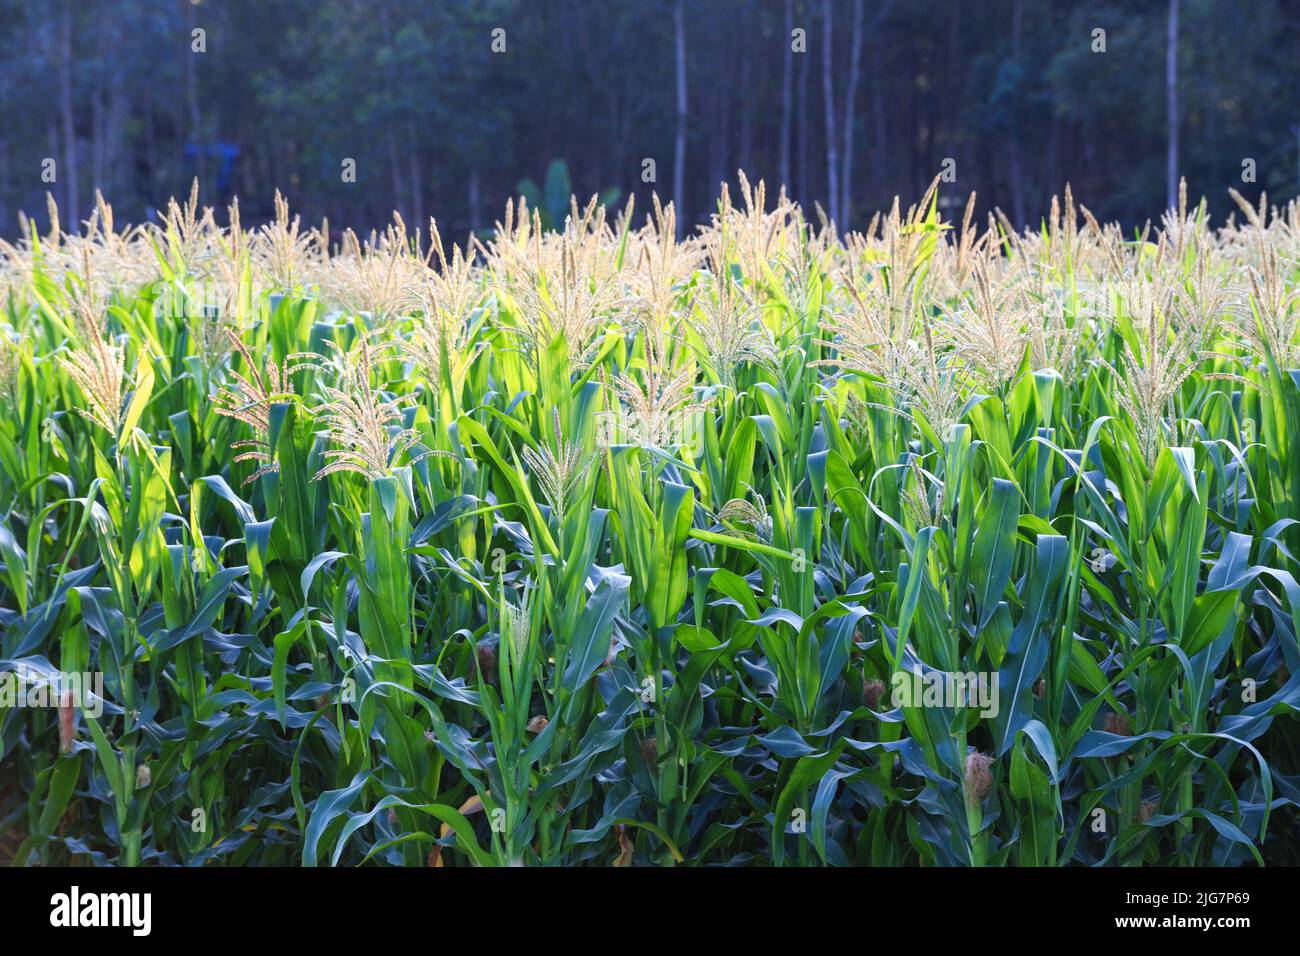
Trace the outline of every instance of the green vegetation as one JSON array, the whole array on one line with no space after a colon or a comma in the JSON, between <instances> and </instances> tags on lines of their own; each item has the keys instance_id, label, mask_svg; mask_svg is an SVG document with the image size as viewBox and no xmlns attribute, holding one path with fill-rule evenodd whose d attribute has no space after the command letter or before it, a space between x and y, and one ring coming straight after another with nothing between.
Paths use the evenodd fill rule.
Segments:
<instances>
[{"instance_id":1,"label":"green vegetation","mask_svg":"<svg viewBox=\"0 0 1300 956\"><path fill-rule=\"evenodd\" d=\"M609 219L595 200L549 232L524 205L508 209L491 240L462 251L397 219L384 233L331 244L277 202L278 217L257 231L217 224L195 194L157 226L120 231L103 201L78 235L55 228L5 248L0 383L0 671L103 673L105 701L0 699L0 768L25 797L0 822L17 864L613 865L1194 865L1296 862L1300 466L1299 208L1248 207L1219 230L1183 201L1156 230L1130 237L1061 199L1036 231L942 220L935 191L844 238L742 180L742 203L724 193L708 226L679 242L672 207ZM940 675L966 675L968 697L929 693Z\"/></svg>"}]
</instances>

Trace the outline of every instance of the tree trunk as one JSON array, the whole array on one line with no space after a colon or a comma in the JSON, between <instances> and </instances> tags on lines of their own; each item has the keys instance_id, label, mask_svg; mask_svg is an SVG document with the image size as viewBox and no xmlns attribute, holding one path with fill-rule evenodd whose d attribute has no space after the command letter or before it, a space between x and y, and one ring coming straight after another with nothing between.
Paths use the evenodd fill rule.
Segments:
<instances>
[{"instance_id":1,"label":"tree trunk","mask_svg":"<svg viewBox=\"0 0 1300 956\"><path fill-rule=\"evenodd\" d=\"M101 11L101 21L96 25L98 40L96 54L97 64L95 86L91 96L91 156L90 163L91 193L102 187L102 180L105 144L104 139L105 111L104 99L105 79L102 68L106 59L104 45L106 34Z\"/></svg>"},{"instance_id":2,"label":"tree trunk","mask_svg":"<svg viewBox=\"0 0 1300 956\"><path fill-rule=\"evenodd\" d=\"M196 145L195 159L197 172L206 171L206 164L201 148L200 114L197 76L198 58L207 54L197 54L192 50L193 34L196 24L194 4L185 4L186 16L185 86L188 115L188 134L190 141Z\"/></svg>"},{"instance_id":3,"label":"tree trunk","mask_svg":"<svg viewBox=\"0 0 1300 956\"><path fill-rule=\"evenodd\" d=\"M1013 223L1018 229L1023 227L1026 219L1025 184L1022 139L1024 131L1020 109L1024 101L1021 92L1023 85L1023 75L1018 73L1017 88L1013 103L1012 139L1009 145L1009 162L1012 216ZM1024 0L1015 0L1012 17L1012 58L1019 68L1022 48Z\"/></svg>"},{"instance_id":4,"label":"tree trunk","mask_svg":"<svg viewBox=\"0 0 1300 956\"><path fill-rule=\"evenodd\" d=\"M1166 71L1168 145L1167 150L1167 208L1175 208L1177 203L1178 187L1178 117L1177 94L1177 56L1179 0L1170 0L1168 20Z\"/></svg>"},{"instance_id":5,"label":"tree trunk","mask_svg":"<svg viewBox=\"0 0 1300 956\"><path fill-rule=\"evenodd\" d=\"M80 219L78 203L78 172L72 92L72 2L65 2L60 27L60 46L59 67L60 103L64 152L64 167L61 172L65 186L65 202L64 225L71 232L79 231Z\"/></svg>"},{"instance_id":6,"label":"tree trunk","mask_svg":"<svg viewBox=\"0 0 1300 956\"><path fill-rule=\"evenodd\" d=\"M402 166L395 137L390 124L387 130L387 140L392 181L391 194L391 199L386 213L381 207L380 213L391 223L393 212L402 213L401 205L405 190ZM403 217L409 219L410 215L408 210Z\"/></svg>"},{"instance_id":7,"label":"tree trunk","mask_svg":"<svg viewBox=\"0 0 1300 956\"><path fill-rule=\"evenodd\" d=\"M95 190L102 188L103 181L104 141L104 120L103 89L99 86L91 96L91 117L90 184L92 197Z\"/></svg>"},{"instance_id":8,"label":"tree trunk","mask_svg":"<svg viewBox=\"0 0 1300 956\"><path fill-rule=\"evenodd\" d=\"M471 232L476 233L480 227L479 211L480 207L480 176L477 162L471 168L468 191L470 223Z\"/></svg>"},{"instance_id":9,"label":"tree trunk","mask_svg":"<svg viewBox=\"0 0 1300 956\"><path fill-rule=\"evenodd\" d=\"M709 189L715 192L721 190L721 185L729 179L728 156L728 149L730 138L731 101L732 91L730 85L720 84L714 97L714 118L710 126L711 132L708 152L709 170ZM731 75L729 57L724 54L718 60L718 75L723 76Z\"/></svg>"},{"instance_id":10,"label":"tree trunk","mask_svg":"<svg viewBox=\"0 0 1300 956\"><path fill-rule=\"evenodd\" d=\"M424 205L422 181L423 174L419 154L418 139L414 128L408 128L409 146L408 162L410 175L411 201L411 220L408 226L413 229L421 227L423 216Z\"/></svg>"},{"instance_id":11,"label":"tree trunk","mask_svg":"<svg viewBox=\"0 0 1300 956\"><path fill-rule=\"evenodd\" d=\"M791 189L790 145L792 100L793 58L791 34L793 30L793 0L785 0L785 26L783 44L782 109L780 133L780 182L783 187Z\"/></svg>"},{"instance_id":12,"label":"tree trunk","mask_svg":"<svg viewBox=\"0 0 1300 956\"><path fill-rule=\"evenodd\" d=\"M10 174L8 141L4 130L0 130L0 232L7 232L9 224L8 219L8 208L7 199L10 188Z\"/></svg>"},{"instance_id":13,"label":"tree trunk","mask_svg":"<svg viewBox=\"0 0 1300 956\"><path fill-rule=\"evenodd\" d=\"M144 128L150 191L146 194L151 196L159 181L157 133L152 96L151 91L146 86L144 111L145 115ZM151 219L155 207L147 199L146 213Z\"/></svg>"},{"instance_id":14,"label":"tree trunk","mask_svg":"<svg viewBox=\"0 0 1300 956\"><path fill-rule=\"evenodd\" d=\"M1296 139L1297 153L1297 187L1300 188L1300 124L1292 125L1291 130Z\"/></svg>"},{"instance_id":15,"label":"tree trunk","mask_svg":"<svg viewBox=\"0 0 1300 956\"><path fill-rule=\"evenodd\" d=\"M838 168L837 133L833 89L832 60L833 37L832 0L823 0L824 33L822 55L823 90L826 126L827 195L829 204L828 213L833 223L839 221L838 187L839 179Z\"/></svg>"},{"instance_id":16,"label":"tree trunk","mask_svg":"<svg viewBox=\"0 0 1300 956\"><path fill-rule=\"evenodd\" d=\"M854 115L860 72L864 0L855 0L852 25L850 66L844 111L844 153L841 177L841 195L839 205L844 222L842 227L847 231L851 223L852 206L850 193L854 145Z\"/></svg>"},{"instance_id":17,"label":"tree trunk","mask_svg":"<svg viewBox=\"0 0 1300 956\"><path fill-rule=\"evenodd\" d=\"M106 188L105 196L114 195L117 181L119 160L122 150L122 135L128 104L124 81L124 71L114 69L106 134L105 183Z\"/></svg>"},{"instance_id":18,"label":"tree trunk","mask_svg":"<svg viewBox=\"0 0 1300 956\"><path fill-rule=\"evenodd\" d=\"M752 73L753 56L749 45L743 42L740 44L741 67L740 100L739 106L741 111L739 136L740 140L740 166L749 176L754 176L753 161L753 123L752 119L754 100ZM745 12L747 21L752 18L752 10L747 7Z\"/></svg>"},{"instance_id":19,"label":"tree trunk","mask_svg":"<svg viewBox=\"0 0 1300 956\"><path fill-rule=\"evenodd\" d=\"M673 191L678 239L682 236L687 220L685 193L685 180L687 108L686 50L684 24L684 0L675 0L673 12L675 44L676 98L677 123L674 154Z\"/></svg>"},{"instance_id":20,"label":"tree trunk","mask_svg":"<svg viewBox=\"0 0 1300 956\"><path fill-rule=\"evenodd\" d=\"M884 104L884 77L889 74L883 67L885 47L878 37L874 37L873 44L872 71L873 75L871 84L874 133L872 154L873 164L872 174L874 187L879 189L884 183L888 141L888 129Z\"/></svg>"},{"instance_id":21,"label":"tree trunk","mask_svg":"<svg viewBox=\"0 0 1300 956\"><path fill-rule=\"evenodd\" d=\"M799 202L806 207L810 205L808 201L808 153L809 149L808 122L808 92L809 58L806 52L800 57L798 103L798 129L799 151L798 156Z\"/></svg>"}]
</instances>

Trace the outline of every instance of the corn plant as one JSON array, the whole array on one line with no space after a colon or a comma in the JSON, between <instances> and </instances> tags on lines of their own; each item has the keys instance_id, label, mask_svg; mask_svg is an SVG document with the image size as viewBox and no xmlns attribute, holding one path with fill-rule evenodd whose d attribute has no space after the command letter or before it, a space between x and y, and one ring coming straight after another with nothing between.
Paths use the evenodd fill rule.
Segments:
<instances>
[{"instance_id":1,"label":"corn plant","mask_svg":"<svg viewBox=\"0 0 1300 956\"><path fill-rule=\"evenodd\" d=\"M331 241L277 203L273 221L248 230L233 206L223 227L195 190L156 225L119 230L103 199L78 231L25 229L0 269L0 771L21 800L0 807L0 833L16 864L213 865L1229 865L1297 862L1300 484L1300 204L1248 206L1218 228L1183 195L1158 228L1129 235L1062 196L1034 230L941 216L936 186L849 236L742 178L738 202L725 187L707 225L680 241L673 206L616 212L571 200L566 219L511 203L489 240L446 246L435 222ZM67 689L71 674L99 675L93 693Z\"/></svg>"}]
</instances>

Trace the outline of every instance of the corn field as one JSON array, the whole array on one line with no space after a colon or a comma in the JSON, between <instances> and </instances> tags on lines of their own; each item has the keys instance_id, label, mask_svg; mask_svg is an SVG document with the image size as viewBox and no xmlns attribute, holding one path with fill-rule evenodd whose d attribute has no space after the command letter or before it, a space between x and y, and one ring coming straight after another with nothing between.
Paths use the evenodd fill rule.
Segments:
<instances>
[{"instance_id":1,"label":"corn field","mask_svg":"<svg viewBox=\"0 0 1300 956\"><path fill-rule=\"evenodd\" d=\"M1221 226L1185 199L1142 231L1101 224L1066 192L1034 231L942 214L937 187L849 236L742 178L735 197L724 188L709 226L680 239L672 206L616 212L576 203L555 232L522 203L508 207L493 233L448 249L433 223L360 235L304 225L280 199L273 222L246 230L235 204L217 218L195 191L154 226L120 228L105 201L74 232L24 221L23 238L0 249L0 672L0 848L15 865L708 865L1038 866L1245 865L1300 862L1300 646L1300 523L1300 207L1240 206ZM76 673L100 677L103 690L74 695L62 682Z\"/></svg>"}]
</instances>

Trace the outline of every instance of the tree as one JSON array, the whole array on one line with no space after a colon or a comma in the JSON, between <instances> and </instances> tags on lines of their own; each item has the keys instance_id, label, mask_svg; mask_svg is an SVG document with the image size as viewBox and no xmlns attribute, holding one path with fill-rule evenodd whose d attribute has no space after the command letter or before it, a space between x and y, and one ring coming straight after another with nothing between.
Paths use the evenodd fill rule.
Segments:
<instances>
[{"instance_id":1,"label":"tree","mask_svg":"<svg viewBox=\"0 0 1300 956\"><path fill-rule=\"evenodd\" d=\"M709 214L719 180L742 166L811 207L817 201L847 230L898 195L914 200L945 156L960 157L960 190L979 193L978 219L997 206L1019 222L1032 221L1068 181L1094 214L1135 226L1159 214L1183 177L1219 218L1229 209L1228 186L1283 202L1299 192L1295 103L1300 100L1300 21L1290 0L1263 0L1245 19L1231 0L1177 0L1125 6L1110 0L1001 0L955 6L948 0L780 0L660 0L653 4L612 4L604 0L482 0L437 4L416 0L233 0L194 4L177 0L114 0L114 4L0 0L0 235L13 236L19 209L43 219L46 190L59 200L65 227L84 217L94 189L103 189L120 222L141 222L200 176L203 201L219 208L238 192L246 225L271 216L274 190L281 189L307 221L376 229L398 208L414 230L433 214L448 237L492 224L522 178L540 179L551 159L564 159L580 196L615 187L634 194L642 211L653 190L676 202L683 236ZM356 159L357 181L343 184L338 173L344 156ZM206 29L207 53L191 52L191 30ZM1255 159L1260 180L1243 184L1241 162ZM641 180L646 157L657 157L659 181ZM45 160L57 160L57 182L41 181ZM1105 56L1093 50L1098 27L1105 28ZM492 50L496 30L504 30L508 50Z\"/></svg>"},{"instance_id":2,"label":"tree","mask_svg":"<svg viewBox=\"0 0 1300 956\"><path fill-rule=\"evenodd\" d=\"M1168 139L1167 152L1167 181L1166 204L1167 208L1175 208L1177 203L1178 163L1178 122L1177 75L1179 0L1169 0L1166 57L1166 86Z\"/></svg>"},{"instance_id":3,"label":"tree","mask_svg":"<svg viewBox=\"0 0 1300 956\"><path fill-rule=\"evenodd\" d=\"M72 1L64 0L59 33L58 71L60 94L60 108L64 153L64 166L62 173L65 185L64 211L69 229L78 229L80 221L78 201L78 160L73 102L73 88L72 73L74 64L73 47Z\"/></svg>"},{"instance_id":4,"label":"tree","mask_svg":"<svg viewBox=\"0 0 1300 956\"><path fill-rule=\"evenodd\" d=\"M794 8L794 0L785 0L783 39L782 108L779 139L780 163L780 180L783 185L791 186L791 152L790 148L791 126L793 63L793 45L792 41Z\"/></svg>"},{"instance_id":5,"label":"tree","mask_svg":"<svg viewBox=\"0 0 1300 956\"><path fill-rule=\"evenodd\" d=\"M851 214L850 185L852 173L854 140L854 117L860 73L863 21L863 0L854 0L850 48L850 67L844 109L844 153L840 188L841 194L839 204L845 230L849 227Z\"/></svg>"},{"instance_id":6,"label":"tree","mask_svg":"<svg viewBox=\"0 0 1300 956\"><path fill-rule=\"evenodd\" d=\"M833 44L832 0L823 0L823 10L824 32L822 55L823 92L826 124L826 146L828 213L833 222L839 222L838 181L838 163L836 122L833 89L832 60Z\"/></svg>"},{"instance_id":7,"label":"tree","mask_svg":"<svg viewBox=\"0 0 1300 956\"><path fill-rule=\"evenodd\" d=\"M687 217L685 194L685 175L687 120L687 94L686 49L683 0L675 0L673 13L675 46L677 123L674 154L674 202L677 218L677 231L680 239Z\"/></svg>"}]
</instances>

